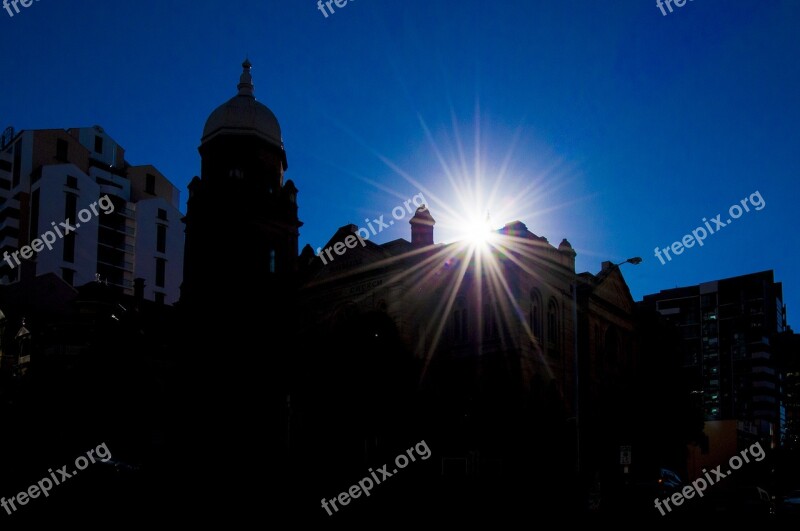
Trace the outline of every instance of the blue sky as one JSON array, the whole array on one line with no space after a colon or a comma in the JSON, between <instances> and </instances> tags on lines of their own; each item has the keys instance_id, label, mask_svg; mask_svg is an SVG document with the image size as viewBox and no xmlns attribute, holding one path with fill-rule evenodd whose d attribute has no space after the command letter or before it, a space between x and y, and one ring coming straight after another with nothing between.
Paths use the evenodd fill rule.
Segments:
<instances>
[{"instance_id":1,"label":"blue sky","mask_svg":"<svg viewBox=\"0 0 800 531\"><path fill-rule=\"evenodd\" d=\"M635 298L667 288L769 269L784 283L790 324L800 299L797 241L800 152L799 1L696 0L664 17L652 0L584 1L353 0L325 19L313 0L153 1L108 0L100 2L40 0L13 17L0 10L3 80L0 90L0 125L24 129L100 125L125 148L131 164L153 163L186 194L186 183L200 171L197 148L207 114L234 94L244 56L251 58L257 98L273 110L281 122L289 163L288 174L300 190L301 244L322 245L339 226L379 217L422 190L437 221L436 241L456 239L458 219L489 214L495 226L517 219L556 245L566 236L578 252L577 270L598 272L601 261L640 255L645 262L623 270ZM767 206L750 212L662 266L653 249L666 247L713 217L758 190ZM377 235L378 242L411 236L405 221Z\"/></svg>"}]
</instances>

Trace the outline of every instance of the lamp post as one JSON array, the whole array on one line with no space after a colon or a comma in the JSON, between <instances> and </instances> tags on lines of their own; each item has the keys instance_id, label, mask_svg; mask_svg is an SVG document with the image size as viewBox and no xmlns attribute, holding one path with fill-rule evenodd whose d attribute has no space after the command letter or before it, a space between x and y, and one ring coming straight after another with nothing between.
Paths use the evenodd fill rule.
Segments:
<instances>
[{"instance_id":1,"label":"lamp post","mask_svg":"<svg viewBox=\"0 0 800 531\"><path fill-rule=\"evenodd\" d=\"M638 265L644 260L640 257L632 257L614 265L614 267L618 267L626 263L629 263L633 265Z\"/></svg>"},{"instance_id":2,"label":"lamp post","mask_svg":"<svg viewBox=\"0 0 800 531\"><path fill-rule=\"evenodd\" d=\"M578 284L575 282L572 289L573 297L573 328L574 334L573 338L574 352L575 380L575 416L576 442L576 470L579 482L581 471L581 450L580 441L581 437L580 426L580 379L579 374L580 370L579 361L578 333L577 310L578 303L577 296ZM638 257L632 257L612 265L608 272L627 263L634 265L638 265L643 261L642 258ZM589 290L589 294L594 289L593 285Z\"/></svg>"}]
</instances>

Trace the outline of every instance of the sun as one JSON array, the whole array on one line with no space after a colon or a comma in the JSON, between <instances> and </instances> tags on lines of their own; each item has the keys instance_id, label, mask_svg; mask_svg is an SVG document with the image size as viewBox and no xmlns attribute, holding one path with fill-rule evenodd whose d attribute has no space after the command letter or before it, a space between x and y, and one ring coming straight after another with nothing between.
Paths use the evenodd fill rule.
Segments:
<instances>
[{"instance_id":1,"label":"sun","mask_svg":"<svg viewBox=\"0 0 800 531\"><path fill-rule=\"evenodd\" d=\"M468 243L477 247L483 247L490 243L495 234L491 226L488 213L484 216L473 216L466 220L462 238Z\"/></svg>"}]
</instances>

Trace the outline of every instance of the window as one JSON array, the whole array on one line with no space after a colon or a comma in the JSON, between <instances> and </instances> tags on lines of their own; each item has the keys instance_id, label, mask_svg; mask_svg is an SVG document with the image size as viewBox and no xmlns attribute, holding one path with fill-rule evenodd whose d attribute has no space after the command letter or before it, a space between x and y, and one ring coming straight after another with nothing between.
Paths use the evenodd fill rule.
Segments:
<instances>
[{"instance_id":1,"label":"window","mask_svg":"<svg viewBox=\"0 0 800 531\"><path fill-rule=\"evenodd\" d=\"M163 288L165 285L165 270L166 260L162 258L156 258L156 271L155 286Z\"/></svg>"},{"instance_id":2,"label":"window","mask_svg":"<svg viewBox=\"0 0 800 531\"><path fill-rule=\"evenodd\" d=\"M36 188L31 195L30 220L30 230L31 240L39 236L38 226L40 207L40 188Z\"/></svg>"},{"instance_id":3,"label":"window","mask_svg":"<svg viewBox=\"0 0 800 531\"><path fill-rule=\"evenodd\" d=\"M62 278L65 282L71 286L74 285L74 275L75 271L71 269L66 268L62 268Z\"/></svg>"},{"instance_id":4,"label":"window","mask_svg":"<svg viewBox=\"0 0 800 531\"><path fill-rule=\"evenodd\" d=\"M65 213L64 215L65 219L69 219L71 221L76 221L77 203L77 195L72 193L66 193L65 206Z\"/></svg>"},{"instance_id":5,"label":"window","mask_svg":"<svg viewBox=\"0 0 800 531\"><path fill-rule=\"evenodd\" d=\"M154 297L155 295L155 302L160 305L163 305L165 302L165 293L159 292L155 292Z\"/></svg>"},{"instance_id":6,"label":"window","mask_svg":"<svg viewBox=\"0 0 800 531\"><path fill-rule=\"evenodd\" d=\"M557 303L551 299L548 306L548 317L547 321L548 331L548 343L553 348L558 348L559 344L559 317Z\"/></svg>"},{"instance_id":7,"label":"window","mask_svg":"<svg viewBox=\"0 0 800 531\"><path fill-rule=\"evenodd\" d=\"M69 188L78 190L78 182L76 177L72 176L67 176L66 182L66 186Z\"/></svg>"},{"instance_id":8,"label":"window","mask_svg":"<svg viewBox=\"0 0 800 531\"><path fill-rule=\"evenodd\" d=\"M531 332L534 338L541 341L542 337L542 306L540 293L535 288L530 291L530 301L529 324Z\"/></svg>"},{"instance_id":9,"label":"window","mask_svg":"<svg viewBox=\"0 0 800 531\"><path fill-rule=\"evenodd\" d=\"M165 209L161 209L159 208L157 212L157 219L161 220L166 221L168 220L167 215L167 213Z\"/></svg>"},{"instance_id":10,"label":"window","mask_svg":"<svg viewBox=\"0 0 800 531\"><path fill-rule=\"evenodd\" d=\"M276 254L274 249L270 249L269 254L269 272L273 274L276 270Z\"/></svg>"},{"instance_id":11,"label":"window","mask_svg":"<svg viewBox=\"0 0 800 531\"><path fill-rule=\"evenodd\" d=\"M103 138L100 136L95 136L94 141L94 151L97 153L102 154L103 152Z\"/></svg>"},{"instance_id":12,"label":"window","mask_svg":"<svg viewBox=\"0 0 800 531\"><path fill-rule=\"evenodd\" d=\"M13 162L12 183L12 189L18 186L20 182L21 162L21 141L19 141L14 144Z\"/></svg>"},{"instance_id":13,"label":"window","mask_svg":"<svg viewBox=\"0 0 800 531\"><path fill-rule=\"evenodd\" d=\"M145 192L155 196L155 176L150 173L146 174L145 188Z\"/></svg>"},{"instance_id":14,"label":"window","mask_svg":"<svg viewBox=\"0 0 800 531\"><path fill-rule=\"evenodd\" d=\"M157 224L157 245L156 250L161 253L165 253L166 239L166 226L162 224Z\"/></svg>"},{"instance_id":15,"label":"window","mask_svg":"<svg viewBox=\"0 0 800 531\"><path fill-rule=\"evenodd\" d=\"M64 236L63 240L64 244L63 249L63 253L62 257L65 262L74 263L75 251L75 232L71 232Z\"/></svg>"},{"instance_id":16,"label":"window","mask_svg":"<svg viewBox=\"0 0 800 531\"><path fill-rule=\"evenodd\" d=\"M68 148L69 144L66 140L62 139L57 139L56 144L56 158L58 161L67 162L68 160Z\"/></svg>"}]
</instances>

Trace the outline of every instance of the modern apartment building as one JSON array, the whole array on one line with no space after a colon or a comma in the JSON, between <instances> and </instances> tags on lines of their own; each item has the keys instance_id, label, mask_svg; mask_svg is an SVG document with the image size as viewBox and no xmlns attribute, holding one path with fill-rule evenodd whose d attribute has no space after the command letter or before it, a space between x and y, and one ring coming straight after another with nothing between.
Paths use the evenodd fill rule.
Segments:
<instances>
[{"instance_id":1,"label":"modern apartment building","mask_svg":"<svg viewBox=\"0 0 800 531\"><path fill-rule=\"evenodd\" d=\"M707 282L694 286L676 288L645 296L642 304L656 310L668 321L677 326L681 337L683 374L707 421L736 421L736 429L741 438L758 438L776 443L783 427L782 400L780 373L773 346L776 336L786 329L786 310L782 300L782 284L774 281L772 270Z\"/></svg>"},{"instance_id":2,"label":"modern apartment building","mask_svg":"<svg viewBox=\"0 0 800 531\"><path fill-rule=\"evenodd\" d=\"M46 247L17 263L12 258L0 262L0 283L15 283L25 276L37 276L50 272L56 273L70 285L79 286L98 279L121 289L123 293L133 295L135 279L144 280L144 298L171 305L178 300L183 265L184 233L178 189L152 165L135 166L126 162L124 149L99 126L68 129L24 130L16 134L7 130L0 145L0 255L17 251L67 220L75 229ZM106 195L114 206L100 211L95 215L78 220L78 213Z\"/></svg>"}]
</instances>

